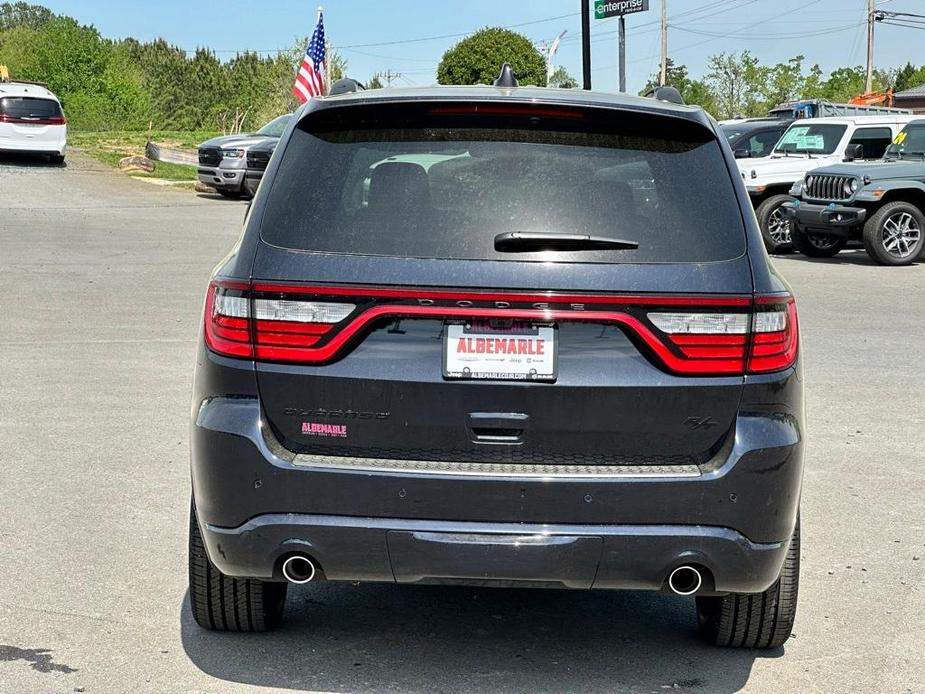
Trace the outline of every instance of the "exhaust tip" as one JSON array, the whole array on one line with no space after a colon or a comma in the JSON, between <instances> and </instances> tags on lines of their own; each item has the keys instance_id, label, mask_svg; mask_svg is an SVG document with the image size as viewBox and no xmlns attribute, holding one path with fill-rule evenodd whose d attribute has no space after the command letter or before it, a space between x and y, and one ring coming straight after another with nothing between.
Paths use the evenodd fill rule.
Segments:
<instances>
[{"instance_id":1,"label":"exhaust tip","mask_svg":"<svg viewBox=\"0 0 925 694\"><path fill-rule=\"evenodd\" d=\"M703 581L702 575L698 569L692 566L686 565L677 568L672 571L668 578L668 586L675 595L687 596L694 594L701 588Z\"/></svg>"},{"instance_id":2,"label":"exhaust tip","mask_svg":"<svg viewBox=\"0 0 925 694\"><path fill-rule=\"evenodd\" d=\"M315 577L316 569L314 564L311 559L303 555L294 555L287 558L282 565L282 572L285 579L291 583L298 584L304 584L309 582Z\"/></svg>"}]
</instances>

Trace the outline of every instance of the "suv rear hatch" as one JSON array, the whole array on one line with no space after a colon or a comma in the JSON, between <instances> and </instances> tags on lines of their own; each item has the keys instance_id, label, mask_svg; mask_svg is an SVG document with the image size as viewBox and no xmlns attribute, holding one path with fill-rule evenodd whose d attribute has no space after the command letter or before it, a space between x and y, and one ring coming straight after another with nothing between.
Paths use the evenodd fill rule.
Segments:
<instances>
[{"instance_id":1,"label":"suv rear hatch","mask_svg":"<svg viewBox=\"0 0 925 694\"><path fill-rule=\"evenodd\" d=\"M221 286L212 294L212 313L251 320L251 334L206 330L210 345L252 339L260 394L269 426L285 447L300 454L362 458L369 466L396 467L409 460L472 465L555 466L561 472L605 465L671 466L705 462L721 448L733 426L744 381L753 300L743 221L720 145L707 126L684 116L492 100L486 103L408 102L327 106L306 114L287 144L271 187L253 210L262 232L250 284Z\"/></svg>"}]
</instances>

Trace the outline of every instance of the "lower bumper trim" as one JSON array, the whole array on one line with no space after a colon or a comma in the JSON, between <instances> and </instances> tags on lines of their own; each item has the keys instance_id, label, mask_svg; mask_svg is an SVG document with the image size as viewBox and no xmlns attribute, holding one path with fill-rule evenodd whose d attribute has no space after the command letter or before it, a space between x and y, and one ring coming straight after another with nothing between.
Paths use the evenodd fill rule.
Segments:
<instances>
[{"instance_id":1,"label":"lower bumper trim","mask_svg":"<svg viewBox=\"0 0 925 694\"><path fill-rule=\"evenodd\" d=\"M231 576L278 580L282 558L295 552L313 557L328 580L416 583L456 583L486 585L535 585L571 588L661 590L671 571L681 565L701 565L713 578L715 592L757 593L765 590L777 579L787 551L787 542L757 544L731 529L704 526L537 524L469 522L291 514L264 514L235 529L204 525L202 530L210 558L220 571Z\"/></svg>"}]
</instances>

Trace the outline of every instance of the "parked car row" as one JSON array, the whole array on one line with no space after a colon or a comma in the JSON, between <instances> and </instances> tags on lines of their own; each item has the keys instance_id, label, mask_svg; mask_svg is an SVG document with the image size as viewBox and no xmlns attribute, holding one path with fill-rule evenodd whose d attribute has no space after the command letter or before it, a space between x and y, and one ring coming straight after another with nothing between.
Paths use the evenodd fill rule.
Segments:
<instances>
[{"instance_id":1,"label":"parked car row","mask_svg":"<svg viewBox=\"0 0 925 694\"><path fill-rule=\"evenodd\" d=\"M804 178L809 171L820 167L847 161L879 159L896 136L914 116L904 114L800 119L793 122L767 157L756 160L740 159L739 166L759 222L766 247L770 253L786 253L794 250L791 234L791 224L783 209L783 205L793 200L790 190L795 182Z\"/></svg>"},{"instance_id":2,"label":"parked car row","mask_svg":"<svg viewBox=\"0 0 925 694\"><path fill-rule=\"evenodd\" d=\"M860 240L871 258L882 265L907 265L925 255L925 132L925 118L909 122L894 138L879 162L839 163L811 170L788 191L794 200L783 204L782 209L791 225L793 242L796 249L811 257L830 257L842 250L850 240Z\"/></svg>"}]
</instances>

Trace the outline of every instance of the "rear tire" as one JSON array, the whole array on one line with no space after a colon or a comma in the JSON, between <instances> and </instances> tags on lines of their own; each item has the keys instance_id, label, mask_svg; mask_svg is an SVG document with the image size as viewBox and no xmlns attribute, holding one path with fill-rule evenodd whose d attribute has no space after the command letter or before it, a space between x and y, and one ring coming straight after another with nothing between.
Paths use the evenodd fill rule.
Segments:
<instances>
[{"instance_id":1,"label":"rear tire","mask_svg":"<svg viewBox=\"0 0 925 694\"><path fill-rule=\"evenodd\" d=\"M217 192L222 196L226 198L233 199L239 199L243 196L241 191L235 191L217 188Z\"/></svg>"},{"instance_id":2,"label":"rear tire","mask_svg":"<svg viewBox=\"0 0 925 694\"><path fill-rule=\"evenodd\" d=\"M866 221L863 232L863 244L869 256L878 264L890 266L898 266L911 264L921 257L925 248L925 214L913 204L902 201L897 201L886 204Z\"/></svg>"},{"instance_id":3,"label":"rear tire","mask_svg":"<svg viewBox=\"0 0 925 694\"><path fill-rule=\"evenodd\" d=\"M191 505L189 533L189 592L191 611L196 622L203 628L220 631L249 632L269 631L279 625L282 620L288 584L248 579L241 579L225 576L214 566L207 556L195 512L195 508Z\"/></svg>"},{"instance_id":4,"label":"rear tire","mask_svg":"<svg viewBox=\"0 0 925 694\"><path fill-rule=\"evenodd\" d=\"M810 233L798 229L794 229L791 236L794 248L802 254L814 258L826 258L833 257L847 246L847 240L842 238Z\"/></svg>"},{"instance_id":5,"label":"rear tire","mask_svg":"<svg viewBox=\"0 0 925 694\"><path fill-rule=\"evenodd\" d=\"M794 248L791 238L792 234L792 222L785 216L781 205L785 202L794 201L790 195L774 195L763 201L756 210L756 215L767 251L772 254L784 254L793 252Z\"/></svg>"},{"instance_id":6,"label":"rear tire","mask_svg":"<svg viewBox=\"0 0 925 694\"><path fill-rule=\"evenodd\" d=\"M54 165L63 165L65 161L65 156L61 154L51 154L49 158L50 163Z\"/></svg>"},{"instance_id":7,"label":"rear tire","mask_svg":"<svg viewBox=\"0 0 925 694\"><path fill-rule=\"evenodd\" d=\"M781 647L790 637L795 618L798 593L800 557L800 527L798 519L779 579L765 592L754 594L731 594L720 597L700 597L696 599L698 619L701 634L705 640L718 646L744 648L772 649Z\"/></svg>"}]
</instances>

